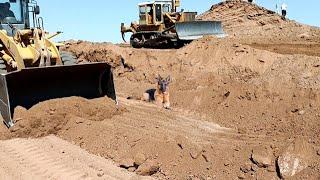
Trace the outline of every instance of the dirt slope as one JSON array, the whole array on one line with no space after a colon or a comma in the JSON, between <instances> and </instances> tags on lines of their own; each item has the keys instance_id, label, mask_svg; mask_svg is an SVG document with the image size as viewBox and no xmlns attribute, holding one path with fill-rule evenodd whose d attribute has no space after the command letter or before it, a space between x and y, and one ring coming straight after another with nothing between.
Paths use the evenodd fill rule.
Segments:
<instances>
[{"instance_id":1,"label":"dirt slope","mask_svg":"<svg viewBox=\"0 0 320 180\"><path fill-rule=\"evenodd\" d=\"M239 103L243 102L245 108L250 104L256 105L260 103L261 109L265 109L265 102L270 101L271 106L275 103L274 96L279 96L278 98L286 104L285 108L281 108L284 113L290 112L295 101L297 105L304 99L308 101L317 97L318 84L316 80L319 74L318 63L320 58L312 56L293 54L294 55L279 54L253 48L250 46L241 44L236 41L230 42L230 39L224 39L220 40L212 38L208 38L194 42L186 47L177 51L173 50L160 51L154 50L140 50L124 49L128 53L120 55L124 63L128 66L117 66L115 72L118 77L116 80L118 90L124 93L128 96L137 97L141 96L143 91L154 86L154 78L157 73L171 74L175 80L172 84L172 101L175 106L201 112L209 112L214 111L216 115L219 107L223 107L226 102L231 101ZM72 47L85 53L81 44ZM96 44L97 49L105 47L104 45ZM232 93L230 97L224 97L228 92ZM180 99L184 94L188 94L186 98ZM296 92L302 96L295 97ZM108 61L106 57L101 59ZM206 99L212 99L210 102ZM232 125L231 121L228 126Z\"/></svg>"},{"instance_id":2,"label":"dirt slope","mask_svg":"<svg viewBox=\"0 0 320 180\"><path fill-rule=\"evenodd\" d=\"M240 168L248 166L254 166L249 158L252 150L256 147L271 147L271 151L275 154L271 157L274 162L281 149L286 147L292 140L287 140L286 132L278 136L264 135L261 133L251 133L244 130L225 128L215 123L217 119L213 118L208 114L198 113L184 109L175 108L171 111L159 109L155 105L135 100L128 100L120 97L119 102L121 108L127 110L121 114L117 115L110 119L107 117L100 121L95 121L77 116L73 117L66 117L67 122L63 127L55 132L55 134L87 150L91 153L113 160L120 166L132 162L142 155L145 159L160 165L160 170L154 177L162 179L211 178L232 178L241 176ZM0 144L4 148L3 152L17 152L17 156L22 158L25 163L21 163L16 160L16 156L8 157L13 160L4 164L7 166L14 166L13 162L19 162L19 164L25 164L26 169L30 167L28 163L44 163L43 168L51 168L51 161L41 160L35 162L31 159L36 159L41 153L41 157L47 157L41 150L33 151L27 149L43 149L34 144L39 140L13 140ZM78 157L76 149L71 149L67 152L69 146L60 142L55 137L49 138L50 144L41 141L42 147L53 147L48 153L57 155L52 158L61 157L61 151L73 157ZM268 169L269 170L262 169L245 177L257 177L266 176L276 178L275 166ZM314 177L317 173L317 167L318 157L314 155L314 161L309 169L299 176L301 178ZM75 172L68 169L65 169L54 172L57 177L68 177L62 172ZM19 130L21 121L17 123L15 131L10 133L20 135ZM104 103L103 99L94 100L98 106ZM42 127L34 127L33 131L38 132ZM56 130L55 127L47 127L48 131ZM56 113L66 112L63 109L58 109ZM30 161L25 160L25 156L31 158ZM74 167L75 171L83 168L78 167ZM32 114L42 112L40 111L32 111ZM28 173L20 175L27 178ZM46 176L46 178L54 177L56 176ZM245 117L242 121L248 121ZM111 173L105 172L106 176ZM54 161L55 166L58 162ZM90 117L94 118L95 114ZM26 151L18 151L22 149ZM33 157L34 153L37 157ZM61 149L53 148L60 147ZM53 119L50 121L57 121Z\"/></svg>"},{"instance_id":3,"label":"dirt slope","mask_svg":"<svg viewBox=\"0 0 320 180\"><path fill-rule=\"evenodd\" d=\"M296 139L304 139L306 144L311 147L310 156L312 160L304 170L291 179L319 179L320 169L320 92L320 56L319 52L320 42L320 33L319 29L288 20L284 21L277 14L258 6L236 0L217 4L199 17L210 20L217 18L222 21L229 36L223 39L208 37L195 41L181 49L159 50L125 48L108 43L68 42L65 49L73 53L82 61L108 61L114 69L115 80L120 106L116 106L108 99L87 100L75 97L44 102L39 104L28 110L18 107L15 112L16 126L9 131L0 127L0 139L8 139L16 137L39 137L54 134L68 141L73 142L89 152L112 160L129 171L140 173L143 168L155 169L152 176L161 179L279 179L279 174L276 170L276 160L287 147ZM144 92L150 88L155 88L155 78L157 74L172 76L173 80L170 87L172 110L168 111L139 100ZM251 159L252 152L256 147L266 149L272 153L268 157L271 162L270 168L259 168Z\"/></svg>"},{"instance_id":4,"label":"dirt slope","mask_svg":"<svg viewBox=\"0 0 320 180\"><path fill-rule=\"evenodd\" d=\"M56 135L76 144L94 154L113 160L120 166L129 162L134 161L141 155L146 159L142 161L150 160L155 164L160 164L160 171L154 177L162 179L166 179L207 178L232 178L238 175L238 168L251 162L246 158L250 156L251 148L263 144L264 146L277 145L278 141L273 141L264 136L258 136L246 134L240 134L235 130L222 127L210 121L210 117L181 109L177 109L170 111L159 109L155 105L134 100L128 100L124 98L119 99L120 106L127 109L125 113L115 116L111 119L105 119L101 121L91 121L77 116L78 122L75 122L70 119L61 130L56 131ZM4 148L4 153L9 152L13 152L11 160L6 163L4 168L7 169L17 165L12 163L25 164L27 173L21 172L21 177L27 177L30 167L28 163L39 164L45 168L54 169L57 167L51 167L51 161L46 159L46 153L42 152L40 147L34 144L39 140L12 140L6 141L0 146ZM62 147L62 149L51 149L48 153L55 153L54 159L60 155L62 151L78 158L76 149L71 149L67 153L66 144L54 144L58 139L54 137L49 138L50 144L40 141L43 147ZM50 171L42 178L61 177L68 177L64 172L72 173L82 168L78 166L73 168L75 170L63 169L55 172L54 176L49 174L54 173ZM36 159L40 155L45 159L34 162L32 159ZM60 163L53 160L55 166L59 166ZM33 132L41 129L34 127ZM21 127L19 121L16 128ZM52 127L47 130L56 130ZM106 171L105 175L110 175ZM36 177L42 173L39 172ZM24 159L27 157L31 159Z\"/></svg>"},{"instance_id":5,"label":"dirt slope","mask_svg":"<svg viewBox=\"0 0 320 180\"><path fill-rule=\"evenodd\" d=\"M313 27L306 25L301 24L297 22L288 19L286 20L282 20L280 15L272 11L257 5L253 4L240 0L232 0L219 3L214 5L206 12L200 15L198 18L204 20L215 20L222 21L225 30L229 36L247 40L248 41L252 41L251 38L254 38L254 41L262 41L265 39L269 39L281 41L288 40L310 40L315 38L319 41L319 28Z\"/></svg>"},{"instance_id":6,"label":"dirt slope","mask_svg":"<svg viewBox=\"0 0 320 180\"><path fill-rule=\"evenodd\" d=\"M83 123L78 118L83 118L87 119L92 122L97 121L101 121L107 118L112 118L113 116L121 114L125 109L117 108L115 102L108 98L104 98L97 100L90 100L78 97L69 97L71 98L55 99L51 100L40 103L28 110L22 107L15 108L14 114L14 118L17 122L17 125L10 130L14 133L9 134L5 134L8 136L15 137L41 137L52 134L56 134L70 121L77 123Z\"/></svg>"},{"instance_id":7,"label":"dirt slope","mask_svg":"<svg viewBox=\"0 0 320 180\"><path fill-rule=\"evenodd\" d=\"M314 147L314 156L319 146L320 125L318 120L319 110L319 85L318 81L320 57L293 53L289 54L278 54L255 48L250 45L242 45L240 40L229 38L223 39L205 38L192 43L181 50L134 50L130 48L124 48L120 51L115 51L117 47L101 44L95 44L89 49L99 49L95 54L88 55L85 48L86 41L73 46L69 49L76 54L85 54L94 59L99 56L101 61L108 61L108 56L101 56L105 49L109 48L122 59L123 64L115 65L116 86L122 97L129 97L137 100L146 89L154 87L156 74L171 75L174 79L171 86L172 108L192 112L198 118L204 116L203 122L215 123L254 138L265 137L265 139L257 140L257 146L273 146L274 159L283 148L295 138L302 137L309 139L309 143ZM214 148L204 146L207 153L205 156L213 159L212 167L205 167L210 163L198 160L190 161L188 153L181 155L174 153L178 143L159 145L156 139L146 139L139 147L134 144L125 145L119 143L131 138L132 143L137 135L139 140L142 129L149 128L158 122L157 117L151 116L156 112L150 112L143 108L138 111L134 111L116 120L115 127L124 119L141 125L135 131L128 131L133 127L120 128L116 131L120 136L124 136L124 140L120 140L117 147L110 146L110 151L124 149L132 151L136 148L144 150L162 164L161 168L166 176L161 173L156 177L180 178L193 177L207 177L233 178L242 174L240 168L250 163L249 156L255 143L245 138L243 142L233 141L237 136L227 139L227 145L218 143L214 140L209 141ZM301 177L317 177L319 169L319 163L314 163ZM117 162L127 158L128 153L123 157L117 153L110 156L108 152L107 157L112 158ZM253 177L270 176L276 177L276 173L270 173L263 171L258 173L253 173ZM191 147L197 149L203 142L191 141ZM162 112L158 116L165 116L165 120L170 122L181 121L176 119L172 120ZM188 137L199 128L189 129L189 134L182 134L181 137ZM154 136L160 139L167 139L162 136L158 137L147 130L145 136ZM179 132L184 126L182 120L174 131ZM172 163L166 160L167 154L172 154L169 158L181 163ZM158 127L162 133L168 134L170 127L162 129ZM136 114L143 113L148 118L145 120ZM222 139L214 134L213 139ZM103 152L104 148L99 147L99 153ZM126 108L130 112L132 104ZM230 162L233 166L224 166ZM143 106L138 101L136 106ZM135 153L128 155L133 158ZM231 160L224 158L232 156ZM133 117L140 119L133 121ZM201 124L197 120L194 124ZM110 138L107 142L114 142ZM146 123L148 119L152 124ZM271 139L272 142L265 141ZM157 147L155 151L152 147Z\"/></svg>"}]
</instances>

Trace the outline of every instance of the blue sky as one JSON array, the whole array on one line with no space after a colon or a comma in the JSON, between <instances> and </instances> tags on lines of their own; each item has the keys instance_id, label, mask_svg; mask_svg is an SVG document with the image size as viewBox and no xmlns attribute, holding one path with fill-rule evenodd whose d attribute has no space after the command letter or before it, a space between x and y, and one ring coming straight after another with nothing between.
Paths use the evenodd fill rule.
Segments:
<instances>
[{"instance_id":1,"label":"blue sky","mask_svg":"<svg viewBox=\"0 0 320 180\"><path fill-rule=\"evenodd\" d=\"M120 32L120 27L121 21L128 25L132 21L138 20L137 5L142 0L122 0L112 1L104 0L86 1L64 0L38 0L38 3L41 7L41 15L44 19L45 23L45 29L50 32L63 31L64 33L55 40L79 39L98 42L111 42L115 43L122 42ZM320 0L286 0L288 7L289 18L307 24L308 24L320 27L320 15L319 10L320 4ZM211 5L221 1L219 0L196 0L181 0L181 4L183 9L201 13L209 9ZM284 2L281 0L256 0L258 4L274 11L276 2Z\"/></svg>"}]
</instances>

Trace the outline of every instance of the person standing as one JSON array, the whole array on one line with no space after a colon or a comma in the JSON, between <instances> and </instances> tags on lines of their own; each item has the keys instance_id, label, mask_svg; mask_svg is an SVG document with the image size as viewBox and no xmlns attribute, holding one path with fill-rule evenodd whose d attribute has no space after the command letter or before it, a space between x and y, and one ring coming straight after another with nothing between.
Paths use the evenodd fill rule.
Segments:
<instances>
[{"instance_id":1,"label":"person standing","mask_svg":"<svg viewBox=\"0 0 320 180\"><path fill-rule=\"evenodd\" d=\"M11 3L7 2L5 3L0 3L0 20L2 20L7 17L15 17L14 13L10 10L11 5L9 4Z\"/></svg>"},{"instance_id":2,"label":"person standing","mask_svg":"<svg viewBox=\"0 0 320 180\"><path fill-rule=\"evenodd\" d=\"M286 19L287 11L287 4L283 3L281 7L282 15L282 19L285 20Z\"/></svg>"}]
</instances>

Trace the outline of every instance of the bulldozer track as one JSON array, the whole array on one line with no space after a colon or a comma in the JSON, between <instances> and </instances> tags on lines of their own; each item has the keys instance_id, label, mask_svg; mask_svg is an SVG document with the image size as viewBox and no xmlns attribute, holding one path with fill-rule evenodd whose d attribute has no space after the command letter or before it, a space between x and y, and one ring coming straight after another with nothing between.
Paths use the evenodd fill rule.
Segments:
<instances>
[{"instance_id":1,"label":"bulldozer track","mask_svg":"<svg viewBox=\"0 0 320 180\"><path fill-rule=\"evenodd\" d=\"M133 179L138 178L136 174L131 174L115 166L112 162L100 157L92 155L76 146L69 143L54 136L49 136L41 139L16 139L4 141L0 141L0 179L69 179Z\"/></svg>"}]
</instances>

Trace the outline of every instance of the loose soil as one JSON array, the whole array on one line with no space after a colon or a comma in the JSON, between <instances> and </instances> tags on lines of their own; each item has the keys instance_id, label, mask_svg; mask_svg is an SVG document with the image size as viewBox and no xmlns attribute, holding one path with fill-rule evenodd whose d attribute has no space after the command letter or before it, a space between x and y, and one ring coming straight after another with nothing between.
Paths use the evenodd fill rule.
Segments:
<instances>
[{"instance_id":1,"label":"loose soil","mask_svg":"<svg viewBox=\"0 0 320 180\"><path fill-rule=\"evenodd\" d=\"M213 5L208 11L198 17L205 20L222 20L227 37L222 39L207 37L195 41L180 49L157 50L122 47L108 43L95 43L80 41L66 42L65 50L71 52L81 61L104 61L110 63L113 68L119 101L118 106L106 98L91 100L74 97L43 102L28 110L19 107L15 111L16 126L10 130L0 127L0 139L9 139L17 137L41 137L53 134L68 141L73 142L91 153L113 160L120 168L143 157L143 162L150 161L161 168L152 177L163 179L279 179L276 167L276 159L296 138L303 138L312 148L311 153L312 159L307 168L291 179L320 179L320 157L318 153L320 149L320 53L320 28L300 24L291 20L283 20L275 13L259 6L236 0ZM141 101L142 94L148 89L157 87L155 78L158 74L165 76L170 75L173 79L170 85L171 110L165 110L153 104ZM256 167L251 158L252 149L270 148L272 165L267 168ZM138 172L137 166L125 169Z\"/></svg>"}]
</instances>

